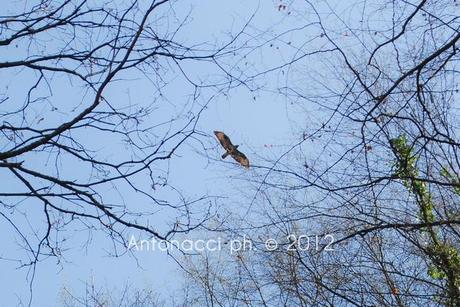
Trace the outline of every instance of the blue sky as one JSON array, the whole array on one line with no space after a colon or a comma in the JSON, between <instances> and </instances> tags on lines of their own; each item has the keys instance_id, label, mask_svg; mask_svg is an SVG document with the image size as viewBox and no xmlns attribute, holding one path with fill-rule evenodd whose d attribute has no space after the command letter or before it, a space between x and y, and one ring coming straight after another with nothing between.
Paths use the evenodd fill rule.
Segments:
<instances>
[{"instance_id":1,"label":"blue sky","mask_svg":"<svg viewBox=\"0 0 460 307\"><path fill-rule=\"evenodd\" d=\"M176 128L206 105L196 129L201 132L198 139L189 139L171 159L155 166L155 176L163 176L169 171L168 181L189 200L205 195L217 196L213 209L224 216L228 212L244 216L251 204L248 200L254 197L255 179L264 176L274 160L282 156L280 163L287 169L300 166L296 162L304 159L326 168L337 158L345 169L350 161L338 159L344 148L360 142L359 123L334 123L342 129L336 134L330 131L329 141L310 139L288 155L282 155L300 141L303 132L310 134L325 122L326 115L337 106L339 98L351 77L346 71L338 53L330 52L331 46L320 30L315 13L319 14L328 33L334 41L346 50L348 58L358 69L371 69L362 63L362 54L378 42L385 41L385 16L390 21L393 16L378 8L379 2L363 3L367 7L351 6L345 1L315 1L316 12L304 1L177 1L161 9L166 17L157 20L155 25L157 32L170 31L188 15L187 21L174 38L181 43L206 49L221 45L242 29L251 17L253 18L235 44L239 48L223 60L224 67L246 82L243 86L233 79L231 88L204 88L194 100L192 95L194 89L171 61L159 59L164 68L159 76L167 80L161 94L149 78L134 70L121 74L103 94L113 105L133 111L152 106L153 111L150 116L142 118L141 127L158 125L175 116L180 116ZM161 252L135 252L114 258L115 249L108 235L96 227L91 232L82 224L72 224L61 233L68 239L62 245L62 258L44 258L36 267L33 289L33 306L59 306L65 289L78 296L83 295L87 282L114 292L129 284L131 288L144 289L152 288L166 297L182 287L182 273L171 257ZM51 93L44 86L35 93L44 100L30 108L24 120L39 128L54 127L91 103L91 95L71 80L55 76ZM6 306L27 305L30 295L29 282L32 272L26 268L18 268L17 258L26 261L29 255L24 251L23 243L4 217L0 222L0 261L2 301ZM107 184L100 188L106 203L125 204L131 211L155 211L154 215L141 215L137 218L161 231L174 223L174 213L164 207L158 207L124 183L115 189ZM38 76L26 70L10 70L0 69L0 93L8 92L10 99L0 105L0 113L15 108L24 102L24 89L32 86ZM24 165L49 172L62 178L87 180L92 169L63 158L57 162L45 155L26 154ZM73 135L102 157L116 161L131 153L128 147L115 136L82 130ZM336 201L322 202L322 190L313 196L308 189L292 193L294 204L270 213L270 204L262 201L249 212L276 220L277 214L304 213L312 207L328 206ZM41 205L33 199L17 199L16 209L1 211L34 240L32 231L43 228L45 222ZM206 83L225 80L225 75L214 64L184 60L178 63L192 81ZM220 157L223 151L212 134L214 130L224 130L248 157L253 167L247 171L229 159L222 161ZM9 62L26 55L27 40L3 50L2 56ZM0 175L0 191L16 191L22 186L14 177L2 171ZM172 189L150 191L157 197L177 203L182 201ZM50 39L33 51L42 52L57 49L64 42ZM399 73L392 62L381 55L379 64L391 73ZM148 189L150 182L142 175L132 178L137 185ZM389 157L380 156L376 154L369 155L372 163L388 163ZM11 2L5 10L23 10L23 2ZM340 185L341 175L330 171L331 180ZM197 232L188 235L194 239L214 235ZM150 239L143 234L127 231L126 240L131 234L141 239ZM346 27L345 23L357 29L355 37ZM286 176L281 183L299 183ZM346 100L341 106L344 110L354 102ZM364 30L368 28L377 30L367 36ZM0 142L1 152L10 145ZM163 132L171 127L167 124L158 129ZM206 211L204 207L193 207L197 212ZM307 53L316 50L328 51L323 53ZM302 202L314 204L306 209ZM254 219L254 224L268 221ZM279 9L280 4L287 5L286 9ZM380 13L366 15L363 11ZM22 118L11 118L16 123ZM326 144L328 155L323 155Z\"/></svg>"},{"instance_id":2,"label":"blue sky","mask_svg":"<svg viewBox=\"0 0 460 307\"><path fill-rule=\"evenodd\" d=\"M212 136L212 130L225 131L249 157L254 165L265 163L257 160L259 155L277 156L279 146L285 146L295 141L290 133L293 128L288 121L293 115L287 112L287 100L267 89L284 76L276 75L269 78L259 78L256 84L266 88L253 92L242 86L230 91L227 96L217 95L210 102L199 123L199 129L210 135L202 140L209 146L206 153L198 143L188 143L180 149L170 166L171 182L188 196L192 197L207 194L225 196L226 200L221 202L221 206L232 206L241 181L233 181L232 178L250 176L253 170L246 171L228 160L224 162L219 161L222 150ZM89 233L72 229L60 263L54 258L43 259L36 267L33 289L33 306L58 306L63 289L67 288L74 294L83 295L85 283L90 282L109 289L120 288L126 283L138 288L153 288L163 294L169 294L171 290L181 286L181 272L171 258L162 252L136 253L137 259L129 256L112 257L113 245L104 233L96 231ZM282 31L280 24L288 15L277 10L277 1L260 2L254 1L191 1L178 3L175 9L179 19L191 10L190 21L178 35L177 39L186 43L222 41L228 32L237 32L254 12L253 22L259 29L249 29L255 33L261 31L261 40ZM5 306L26 305L30 295L29 282L32 272L26 268L18 268L18 263L7 259L24 259L25 255L9 224L3 220L0 224L0 243L2 247L0 264L2 293L2 302ZM29 120L38 125L53 125L71 114L75 103L87 103L78 88L72 88L67 80L56 80L50 100L59 105L59 112L46 113L48 109L36 110L37 114L28 113ZM133 74L132 80L120 82L107 90L112 100L120 99L120 106L127 101L139 107L155 97L147 82ZM158 122L179 110L190 97L190 93L182 78L175 72L170 72L171 84L165 95L171 103L155 115ZM252 47L244 50L248 64L238 63L253 66L261 72L287 56L276 47L285 43L277 41L274 46L264 46L261 50L250 51ZM0 72L0 87L8 87L10 93L15 93L20 101L24 84L32 83L34 78L24 79L24 74L12 75L9 70ZM25 200L19 208L30 217L38 216L38 220L32 222L32 229L44 221L40 209L33 200ZM215 69L208 66L184 63L184 67L196 78L207 78L209 73L215 73ZM96 135L90 135L84 140L93 146L100 145L101 150L118 150L121 144L112 144L108 139L102 140ZM62 176L86 176L87 169L75 169L70 165L64 165L60 171ZM14 191L19 183L3 172L0 178L5 191ZM126 191L125 201L132 206L143 206L142 199ZM30 155L25 163L31 166L53 163ZM205 90L199 101L204 104L215 92ZM8 54L9 59L15 59L19 51L9 49ZM15 221L18 225L27 226L27 221L19 216ZM160 214L150 222L161 221L162 215ZM255 47L257 39L247 37ZM46 114L46 120L39 123L42 114ZM89 237L92 241L88 246L84 244Z\"/></svg>"}]
</instances>

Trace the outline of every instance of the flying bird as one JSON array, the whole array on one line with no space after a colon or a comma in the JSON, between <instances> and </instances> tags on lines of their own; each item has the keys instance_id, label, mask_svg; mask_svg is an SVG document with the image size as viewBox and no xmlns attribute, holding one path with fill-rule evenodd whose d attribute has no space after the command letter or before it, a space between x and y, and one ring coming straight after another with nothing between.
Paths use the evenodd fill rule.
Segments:
<instances>
[{"instance_id":1,"label":"flying bird","mask_svg":"<svg viewBox=\"0 0 460 307\"><path fill-rule=\"evenodd\" d=\"M237 149L240 145L233 145L228 136L226 135L222 132L218 131L214 131L214 133L222 146L226 151L222 156L222 159L224 159L229 155L230 155L239 163L245 168L249 168L249 161L245 155Z\"/></svg>"}]
</instances>

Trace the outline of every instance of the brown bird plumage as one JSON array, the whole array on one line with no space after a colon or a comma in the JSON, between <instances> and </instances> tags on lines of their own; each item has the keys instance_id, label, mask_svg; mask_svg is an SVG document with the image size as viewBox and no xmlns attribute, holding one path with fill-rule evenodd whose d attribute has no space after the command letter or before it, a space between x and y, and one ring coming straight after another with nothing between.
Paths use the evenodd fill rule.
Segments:
<instances>
[{"instance_id":1,"label":"brown bird plumage","mask_svg":"<svg viewBox=\"0 0 460 307\"><path fill-rule=\"evenodd\" d=\"M222 159L224 159L229 155L230 155L239 163L244 167L249 169L249 161L245 155L237 149L239 145L233 145L228 136L226 135L222 132L218 131L214 131L214 133L222 146L226 151L227 152L222 155Z\"/></svg>"}]
</instances>

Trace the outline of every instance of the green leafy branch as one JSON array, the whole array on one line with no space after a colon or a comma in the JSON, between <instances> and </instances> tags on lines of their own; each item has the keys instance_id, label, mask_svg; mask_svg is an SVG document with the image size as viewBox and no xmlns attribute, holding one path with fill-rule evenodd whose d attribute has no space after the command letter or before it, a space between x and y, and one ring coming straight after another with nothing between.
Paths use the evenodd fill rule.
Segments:
<instances>
[{"instance_id":1,"label":"green leafy branch","mask_svg":"<svg viewBox=\"0 0 460 307\"><path fill-rule=\"evenodd\" d=\"M396 176L401 179L403 184L411 193L415 195L419 206L419 216L422 221L428 224L435 223L434 204L433 199L426 182L419 180L419 171L417 167L418 156L413 152L413 147L409 145L406 135L402 134L397 138L391 140L392 147L397 159L395 164ZM445 280L449 286L448 300L444 302L447 306L457 306L460 302L460 258L459 251L449 243L440 241L437 231L432 226L428 226L423 230L428 232L430 241L427 248L432 264L428 270L428 275L434 279L441 280ZM454 183L457 179L449 173L447 169L443 169L440 174ZM454 187L456 193L460 195L460 187Z\"/></svg>"}]
</instances>

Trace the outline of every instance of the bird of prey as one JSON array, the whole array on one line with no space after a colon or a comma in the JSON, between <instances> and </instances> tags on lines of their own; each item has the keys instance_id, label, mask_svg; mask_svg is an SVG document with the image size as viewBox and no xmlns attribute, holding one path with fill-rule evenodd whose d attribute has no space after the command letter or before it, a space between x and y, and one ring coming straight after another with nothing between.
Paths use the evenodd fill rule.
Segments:
<instances>
[{"instance_id":1,"label":"bird of prey","mask_svg":"<svg viewBox=\"0 0 460 307\"><path fill-rule=\"evenodd\" d=\"M226 135L222 132L218 131L214 131L214 133L222 146L226 151L222 156L222 159L224 159L229 155L230 155L239 163L245 168L249 168L249 161L245 155L237 149L239 145L233 145L228 136Z\"/></svg>"}]
</instances>

